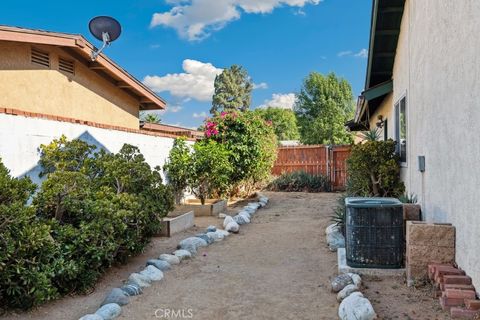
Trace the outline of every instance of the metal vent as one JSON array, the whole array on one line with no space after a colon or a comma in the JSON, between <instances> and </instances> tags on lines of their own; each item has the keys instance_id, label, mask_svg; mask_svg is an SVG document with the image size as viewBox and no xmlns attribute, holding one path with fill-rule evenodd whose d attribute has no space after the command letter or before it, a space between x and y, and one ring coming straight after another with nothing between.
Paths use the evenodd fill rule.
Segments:
<instances>
[{"instance_id":1,"label":"metal vent","mask_svg":"<svg viewBox=\"0 0 480 320\"><path fill-rule=\"evenodd\" d=\"M49 53L39 50L35 48L32 48L31 53L31 63L43 66L50 68L50 58Z\"/></svg>"},{"instance_id":2,"label":"metal vent","mask_svg":"<svg viewBox=\"0 0 480 320\"><path fill-rule=\"evenodd\" d=\"M73 75L75 74L75 66L74 61L59 57L59 70Z\"/></svg>"}]
</instances>

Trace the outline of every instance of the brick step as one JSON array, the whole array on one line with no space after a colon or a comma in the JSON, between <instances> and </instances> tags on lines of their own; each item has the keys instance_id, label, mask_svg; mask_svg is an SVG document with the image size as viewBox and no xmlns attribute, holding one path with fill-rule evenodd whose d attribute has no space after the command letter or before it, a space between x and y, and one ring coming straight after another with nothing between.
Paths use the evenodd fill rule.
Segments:
<instances>
[{"instance_id":1,"label":"brick step","mask_svg":"<svg viewBox=\"0 0 480 320\"><path fill-rule=\"evenodd\" d=\"M465 300L465 304L467 309L472 310L480 310L480 300L466 299Z\"/></svg>"},{"instance_id":2,"label":"brick step","mask_svg":"<svg viewBox=\"0 0 480 320\"><path fill-rule=\"evenodd\" d=\"M480 312L480 311L476 310L469 310L457 307L452 307L450 310L450 314L452 319L475 319L478 314L479 316Z\"/></svg>"},{"instance_id":3,"label":"brick step","mask_svg":"<svg viewBox=\"0 0 480 320\"><path fill-rule=\"evenodd\" d=\"M443 278L443 283L446 284L458 284L471 285L472 283L472 278L466 275L445 275Z\"/></svg>"},{"instance_id":4,"label":"brick step","mask_svg":"<svg viewBox=\"0 0 480 320\"><path fill-rule=\"evenodd\" d=\"M455 284L446 284L442 283L440 286L441 291L445 291L448 289L469 290L474 291L475 291L475 287L473 285Z\"/></svg>"},{"instance_id":5,"label":"brick step","mask_svg":"<svg viewBox=\"0 0 480 320\"><path fill-rule=\"evenodd\" d=\"M441 284L443 281L443 277L449 275L465 275L465 271L458 269L450 267L451 268L442 268L440 267L436 269L436 270L434 279L437 284Z\"/></svg>"},{"instance_id":6,"label":"brick step","mask_svg":"<svg viewBox=\"0 0 480 320\"><path fill-rule=\"evenodd\" d=\"M449 264L429 263L431 264L428 264L428 276L430 280L433 280L434 278L435 273L437 268L440 267L449 267L453 268L453 265Z\"/></svg>"},{"instance_id":7,"label":"brick step","mask_svg":"<svg viewBox=\"0 0 480 320\"><path fill-rule=\"evenodd\" d=\"M448 311L453 307L462 307L464 304L464 300L466 299L456 298L448 298L443 296L439 298L440 304L442 308L442 310L447 311Z\"/></svg>"},{"instance_id":8,"label":"brick step","mask_svg":"<svg viewBox=\"0 0 480 320\"><path fill-rule=\"evenodd\" d=\"M476 299L476 292L473 290L450 289L449 289L448 289L444 291L443 290L442 297L457 299Z\"/></svg>"}]
</instances>

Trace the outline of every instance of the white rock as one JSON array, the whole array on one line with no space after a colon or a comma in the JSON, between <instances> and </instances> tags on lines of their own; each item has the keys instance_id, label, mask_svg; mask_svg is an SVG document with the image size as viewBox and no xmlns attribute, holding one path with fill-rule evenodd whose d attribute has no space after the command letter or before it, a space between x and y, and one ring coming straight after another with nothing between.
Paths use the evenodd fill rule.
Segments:
<instances>
[{"instance_id":1,"label":"white rock","mask_svg":"<svg viewBox=\"0 0 480 320\"><path fill-rule=\"evenodd\" d=\"M217 232L218 230L214 232L208 232L207 235L208 237L212 238L215 242L222 241L224 238L225 237L223 233L221 233Z\"/></svg>"},{"instance_id":2,"label":"white rock","mask_svg":"<svg viewBox=\"0 0 480 320\"><path fill-rule=\"evenodd\" d=\"M360 288L362 283L362 279L361 279L360 275L353 273L348 273L348 274L351 278L353 282L354 285L358 287L356 288Z\"/></svg>"},{"instance_id":3,"label":"white rock","mask_svg":"<svg viewBox=\"0 0 480 320\"><path fill-rule=\"evenodd\" d=\"M246 217L250 220L251 218L251 214L247 211L245 210L241 210L243 211L240 211L237 215L245 216Z\"/></svg>"},{"instance_id":4,"label":"white rock","mask_svg":"<svg viewBox=\"0 0 480 320\"><path fill-rule=\"evenodd\" d=\"M332 224L328 226L325 230L325 234L327 235L332 233L333 232L339 232L341 231L340 227L336 224Z\"/></svg>"},{"instance_id":5,"label":"white rock","mask_svg":"<svg viewBox=\"0 0 480 320\"><path fill-rule=\"evenodd\" d=\"M340 302L354 292L359 291L359 289L356 285L352 284L350 284L346 286L337 294L337 301Z\"/></svg>"},{"instance_id":6,"label":"white rock","mask_svg":"<svg viewBox=\"0 0 480 320\"><path fill-rule=\"evenodd\" d=\"M365 298L360 292L354 292L342 301L339 307L338 313L340 320L373 320L377 318L376 314L369 300Z\"/></svg>"},{"instance_id":7,"label":"white rock","mask_svg":"<svg viewBox=\"0 0 480 320\"><path fill-rule=\"evenodd\" d=\"M339 248L344 248L345 246L345 239L342 233L337 231L338 232L334 232L327 234L326 239L327 237L327 241L330 251L335 252Z\"/></svg>"},{"instance_id":8,"label":"white rock","mask_svg":"<svg viewBox=\"0 0 480 320\"><path fill-rule=\"evenodd\" d=\"M159 281L163 279L164 275L162 271L151 265L149 265L139 273L145 276L146 276L152 280L150 281Z\"/></svg>"},{"instance_id":9,"label":"white rock","mask_svg":"<svg viewBox=\"0 0 480 320\"><path fill-rule=\"evenodd\" d=\"M226 231L230 232L235 233L239 232L240 227L232 218L232 221L227 224L225 228Z\"/></svg>"},{"instance_id":10,"label":"white rock","mask_svg":"<svg viewBox=\"0 0 480 320\"><path fill-rule=\"evenodd\" d=\"M96 314L103 318L101 319L107 320L111 320L117 317L121 314L121 308L118 304L112 303L101 306L95 313Z\"/></svg>"},{"instance_id":11,"label":"white rock","mask_svg":"<svg viewBox=\"0 0 480 320\"><path fill-rule=\"evenodd\" d=\"M174 251L173 254L174 255L178 257L180 261L187 259L189 259L193 256L192 255L188 250L179 249L179 250Z\"/></svg>"},{"instance_id":12,"label":"white rock","mask_svg":"<svg viewBox=\"0 0 480 320\"><path fill-rule=\"evenodd\" d=\"M177 249L183 249L188 251L192 254L196 254L199 247L204 247L208 246L208 244L204 239L197 237L190 237L183 240L179 243L179 248Z\"/></svg>"},{"instance_id":13,"label":"white rock","mask_svg":"<svg viewBox=\"0 0 480 320\"><path fill-rule=\"evenodd\" d=\"M233 218L230 216L226 216L223 223L224 228L226 228L226 227L229 223L234 222Z\"/></svg>"},{"instance_id":14,"label":"white rock","mask_svg":"<svg viewBox=\"0 0 480 320\"><path fill-rule=\"evenodd\" d=\"M220 213L218 216L219 219L223 219L228 216L224 213Z\"/></svg>"},{"instance_id":15,"label":"white rock","mask_svg":"<svg viewBox=\"0 0 480 320\"><path fill-rule=\"evenodd\" d=\"M159 257L160 260L163 260L167 262L171 265L176 265L180 263L180 259L175 255L169 254L161 254Z\"/></svg>"},{"instance_id":16,"label":"white rock","mask_svg":"<svg viewBox=\"0 0 480 320\"><path fill-rule=\"evenodd\" d=\"M230 235L230 233L228 231L220 229L216 229L218 230L215 232L223 234L224 237L226 237Z\"/></svg>"},{"instance_id":17,"label":"white rock","mask_svg":"<svg viewBox=\"0 0 480 320\"><path fill-rule=\"evenodd\" d=\"M150 278L142 274L138 273L132 273L129 277L127 283L128 284L132 284L137 286L140 288L150 287L151 280Z\"/></svg>"}]
</instances>

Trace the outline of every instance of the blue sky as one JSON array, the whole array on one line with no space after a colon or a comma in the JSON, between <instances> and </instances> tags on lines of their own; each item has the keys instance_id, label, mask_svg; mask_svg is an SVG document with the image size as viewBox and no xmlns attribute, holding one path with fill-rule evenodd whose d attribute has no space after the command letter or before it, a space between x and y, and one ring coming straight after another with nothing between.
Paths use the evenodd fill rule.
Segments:
<instances>
[{"instance_id":1,"label":"blue sky","mask_svg":"<svg viewBox=\"0 0 480 320\"><path fill-rule=\"evenodd\" d=\"M355 94L360 94L364 84L366 61L366 50L368 46L371 0L182 0L98 1L88 0L71 2L59 1L5 1L0 12L0 24L82 34L95 44L99 43L89 35L88 21L96 15L110 15L119 20L123 28L121 37L105 53L135 76L157 91L169 104L168 110L161 115L163 122L191 127L199 126L209 110L214 76L224 68L236 63L245 66L257 87L252 94L252 107L267 105L290 107L293 101L293 94L299 91L303 79L312 71L327 73L333 71L351 82Z\"/></svg>"}]
</instances>

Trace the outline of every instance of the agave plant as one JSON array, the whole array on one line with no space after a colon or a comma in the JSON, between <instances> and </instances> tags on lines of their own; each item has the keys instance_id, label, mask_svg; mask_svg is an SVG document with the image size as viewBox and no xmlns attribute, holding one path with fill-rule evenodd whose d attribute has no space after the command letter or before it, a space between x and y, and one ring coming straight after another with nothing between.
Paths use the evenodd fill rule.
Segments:
<instances>
[{"instance_id":1,"label":"agave plant","mask_svg":"<svg viewBox=\"0 0 480 320\"><path fill-rule=\"evenodd\" d=\"M405 193L405 194L399 197L399 199L402 203L406 203L415 204L418 202L417 195L413 194L415 193L411 193L409 194Z\"/></svg>"},{"instance_id":2,"label":"agave plant","mask_svg":"<svg viewBox=\"0 0 480 320\"><path fill-rule=\"evenodd\" d=\"M375 128L368 131L362 132L362 136L363 140L368 141L378 141L380 138L380 132L379 128Z\"/></svg>"}]
</instances>

